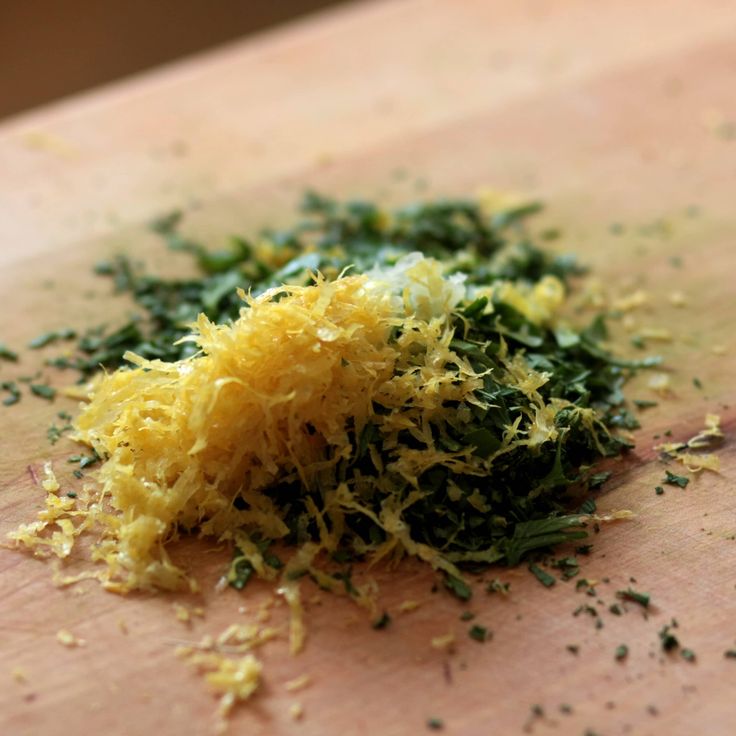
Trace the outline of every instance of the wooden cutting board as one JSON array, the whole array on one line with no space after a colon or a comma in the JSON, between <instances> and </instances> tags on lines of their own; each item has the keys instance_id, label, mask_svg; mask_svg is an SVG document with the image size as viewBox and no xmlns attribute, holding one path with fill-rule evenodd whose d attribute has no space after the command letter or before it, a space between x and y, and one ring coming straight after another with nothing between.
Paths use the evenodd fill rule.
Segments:
<instances>
[{"instance_id":1,"label":"wooden cutting board","mask_svg":"<svg viewBox=\"0 0 736 736\"><path fill-rule=\"evenodd\" d=\"M597 581L600 603L562 581L547 590L524 568L496 572L512 588L509 597L487 594L479 582L469 606L433 589L434 573L411 561L393 573L375 572L392 625L374 632L363 613L347 601L323 594L309 604L307 651L292 659L283 638L264 649L265 675L262 692L233 716L231 733L327 735L421 734L429 717L442 718L446 734L731 734L736 720L736 660L723 657L736 643L735 371L736 267L736 4L717 0L577 0L521 2L393 0L350 6L0 125L0 284L5 310L0 340L20 348L42 330L112 320L127 308L88 272L98 258L125 248L161 269L170 262L141 223L175 205L191 211L185 227L214 243L232 231L250 232L270 221L287 221L304 186L392 201L473 191L482 185L519 191L549 203L545 222L563 230L562 246L579 253L613 294L645 289L650 302L633 316L641 326L670 328L675 341L656 347L666 358L673 394L643 414L635 452L614 466L615 475L601 493L600 510L631 509L637 518L601 531L580 575ZM62 590L53 587L49 565L17 552L0 549L0 733L18 736L65 734L207 734L213 729L215 702L198 677L173 655L176 645L218 632L234 621L250 622L271 589L255 582L244 593L213 591L228 555L191 540L175 552L199 576L202 596L114 596L89 583ZM74 405L28 398L0 413L0 534L34 517L45 495L32 478L50 458L65 479L69 444L48 445L45 431L57 412ZM720 453L723 469L655 495L665 471L653 448L656 433L686 439L701 427L706 411L721 414L727 437ZM630 585L653 596L648 613L632 603L623 617L608 612L617 591ZM661 651L658 632L675 617L679 641L697 654L694 663ZM206 616L187 626L174 619L172 603L205 604ZM43 356L24 354L20 365L0 364L1 380L33 372ZM68 650L55 641L61 627L86 640L86 646ZM457 639L454 653L431 648L430 638L453 631ZM290 694L283 683L306 672L313 679L309 688ZM467 629L475 621L493 631L492 641L471 641ZM635 398L653 398L644 379L630 389ZM270 622L283 628L287 613L276 605ZM300 722L288 716L294 702L305 707ZM586 602L601 615L571 615ZM408 598L422 604L412 613L398 611ZM630 647L625 662L613 659L619 644ZM670 303L676 290L686 295L685 308ZM473 622L459 620L469 608Z\"/></svg>"}]
</instances>

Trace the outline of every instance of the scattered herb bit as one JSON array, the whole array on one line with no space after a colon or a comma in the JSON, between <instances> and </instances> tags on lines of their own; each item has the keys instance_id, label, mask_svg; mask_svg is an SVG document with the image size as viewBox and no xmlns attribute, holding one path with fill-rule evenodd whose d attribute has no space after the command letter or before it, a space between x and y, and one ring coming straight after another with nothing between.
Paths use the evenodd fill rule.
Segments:
<instances>
[{"instance_id":1,"label":"scattered herb bit","mask_svg":"<svg viewBox=\"0 0 736 736\"><path fill-rule=\"evenodd\" d=\"M66 496L73 499L73 498L77 498L77 493L74 491L68 491L66 494Z\"/></svg>"},{"instance_id":2,"label":"scattered herb bit","mask_svg":"<svg viewBox=\"0 0 736 736\"><path fill-rule=\"evenodd\" d=\"M28 347L32 349L38 349L54 343L60 340L70 340L76 338L77 334L75 330L67 328L62 330L46 332L38 336L29 342Z\"/></svg>"},{"instance_id":3,"label":"scattered herb bit","mask_svg":"<svg viewBox=\"0 0 736 736\"><path fill-rule=\"evenodd\" d=\"M688 648L681 648L681 657L687 661L691 662L695 661L696 657L694 651Z\"/></svg>"},{"instance_id":4,"label":"scattered herb bit","mask_svg":"<svg viewBox=\"0 0 736 736\"><path fill-rule=\"evenodd\" d=\"M724 657L727 658L732 659L736 659L736 649L729 649L724 652Z\"/></svg>"},{"instance_id":5,"label":"scattered herb bit","mask_svg":"<svg viewBox=\"0 0 736 736\"><path fill-rule=\"evenodd\" d=\"M672 628L677 628L677 622L673 619L671 623L665 626L657 633L660 639L662 650L669 652L679 647L679 641L675 635L671 631Z\"/></svg>"},{"instance_id":6,"label":"scattered herb bit","mask_svg":"<svg viewBox=\"0 0 736 736\"><path fill-rule=\"evenodd\" d=\"M466 601L470 600L472 596L472 590L462 579L447 573L444 580L445 587L450 590L453 594L461 600Z\"/></svg>"},{"instance_id":7,"label":"scattered herb bit","mask_svg":"<svg viewBox=\"0 0 736 736\"><path fill-rule=\"evenodd\" d=\"M703 387L701 380L698 377L694 377L692 380L693 385L698 389L702 389Z\"/></svg>"},{"instance_id":8,"label":"scattered herb bit","mask_svg":"<svg viewBox=\"0 0 736 736\"><path fill-rule=\"evenodd\" d=\"M0 360L3 360L11 362L18 362L18 354L13 351L4 344L5 343L0 342Z\"/></svg>"},{"instance_id":9,"label":"scattered herb bit","mask_svg":"<svg viewBox=\"0 0 736 736\"><path fill-rule=\"evenodd\" d=\"M614 603L609 606L609 612L613 614L614 615L621 616L623 612L621 608L618 604Z\"/></svg>"},{"instance_id":10,"label":"scattered herb bit","mask_svg":"<svg viewBox=\"0 0 736 736\"><path fill-rule=\"evenodd\" d=\"M532 563L529 567L530 572L535 576L540 583L546 587L550 587L554 585L556 581L554 577L537 565Z\"/></svg>"},{"instance_id":11,"label":"scattered herb bit","mask_svg":"<svg viewBox=\"0 0 736 736\"><path fill-rule=\"evenodd\" d=\"M666 475L662 482L667 484L674 485L684 489L689 483L689 478L675 474L667 470Z\"/></svg>"},{"instance_id":12,"label":"scattered herb bit","mask_svg":"<svg viewBox=\"0 0 736 736\"><path fill-rule=\"evenodd\" d=\"M601 487L612 475L612 471L604 471L597 473L593 474L589 479L588 486L592 489L597 489Z\"/></svg>"},{"instance_id":13,"label":"scattered herb bit","mask_svg":"<svg viewBox=\"0 0 736 736\"><path fill-rule=\"evenodd\" d=\"M571 644L567 644L566 647L567 651L577 656L579 653L579 645Z\"/></svg>"},{"instance_id":14,"label":"scattered herb bit","mask_svg":"<svg viewBox=\"0 0 736 736\"><path fill-rule=\"evenodd\" d=\"M658 406L658 402L650 400L636 400L636 398L633 402L636 407L641 410L648 408L652 408Z\"/></svg>"},{"instance_id":15,"label":"scattered herb bit","mask_svg":"<svg viewBox=\"0 0 736 736\"><path fill-rule=\"evenodd\" d=\"M469 629L468 634L470 638L476 641L481 642L485 642L489 637L489 633L486 627L475 624Z\"/></svg>"},{"instance_id":16,"label":"scattered herb bit","mask_svg":"<svg viewBox=\"0 0 736 736\"><path fill-rule=\"evenodd\" d=\"M621 599L635 602L645 608L648 608L650 604L650 594L635 591L631 588L624 590L620 590L616 592L616 596Z\"/></svg>"},{"instance_id":17,"label":"scattered herb bit","mask_svg":"<svg viewBox=\"0 0 736 736\"><path fill-rule=\"evenodd\" d=\"M35 384L31 383L30 388L31 392L35 395L50 401L54 399L56 395L57 391L52 387L48 385L44 384Z\"/></svg>"},{"instance_id":18,"label":"scattered herb bit","mask_svg":"<svg viewBox=\"0 0 736 736\"><path fill-rule=\"evenodd\" d=\"M381 630L386 628L391 622L391 617L385 610L381 616L372 623L372 627L376 630Z\"/></svg>"},{"instance_id":19,"label":"scattered herb bit","mask_svg":"<svg viewBox=\"0 0 736 736\"><path fill-rule=\"evenodd\" d=\"M582 555L587 556L591 553L593 546L592 544L586 544L584 545L580 545L575 547L575 552Z\"/></svg>"},{"instance_id":20,"label":"scattered herb bit","mask_svg":"<svg viewBox=\"0 0 736 736\"><path fill-rule=\"evenodd\" d=\"M78 479L79 479L83 478L83 474L81 470L77 469L76 468L73 472L74 477Z\"/></svg>"},{"instance_id":21,"label":"scattered herb bit","mask_svg":"<svg viewBox=\"0 0 736 736\"><path fill-rule=\"evenodd\" d=\"M579 508L579 513L588 515L596 513L597 507L595 501L591 498L587 498Z\"/></svg>"},{"instance_id":22,"label":"scattered herb bit","mask_svg":"<svg viewBox=\"0 0 736 736\"><path fill-rule=\"evenodd\" d=\"M621 661L627 658L629 651L627 644L621 644L616 648L615 653L615 658L617 661Z\"/></svg>"},{"instance_id":23,"label":"scattered herb bit","mask_svg":"<svg viewBox=\"0 0 736 736\"><path fill-rule=\"evenodd\" d=\"M558 559L552 563L553 567L562 571L562 580L568 580L578 575L580 570L578 561L575 557L569 556L567 557Z\"/></svg>"},{"instance_id":24,"label":"scattered herb bit","mask_svg":"<svg viewBox=\"0 0 736 736\"><path fill-rule=\"evenodd\" d=\"M475 614L473 612L469 611L464 611L460 616L460 620L465 621L469 621L475 618Z\"/></svg>"},{"instance_id":25,"label":"scattered herb bit","mask_svg":"<svg viewBox=\"0 0 736 736\"><path fill-rule=\"evenodd\" d=\"M664 488L660 485L659 485L655 487L655 493L658 495L663 495L665 491L664 492Z\"/></svg>"},{"instance_id":26,"label":"scattered herb bit","mask_svg":"<svg viewBox=\"0 0 736 736\"><path fill-rule=\"evenodd\" d=\"M21 392L14 381L5 381L0 383L0 387L9 394L8 396L3 399L2 403L6 406L10 406L19 402L21 398Z\"/></svg>"},{"instance_id":27,"label":"scattered herb bit","mask_svg":"<svg viewBox=\"0 0 736 736\"><path fill-rule=\"evenodd\" d=\"M79 457L79 468L84 469L93 465L97 463L101 460L100 456L93 450L92 455L83 455Z\"/></svg>"},{"instance_id":28,"label":"scattered herb bit","mask_svg":"<svg viewBox=\"0 0 736 736\"><path fill-rule=\"evenodd\" d=\"M431 730L442 730L444 727L444 723L442 719L436 717L432 717L427 720L427 728Z\"/></svg>"},{"instance_id":29,"label":"scattered herb bit","mask_svg":"<svg viewBox=\"0 0 736 736\"><path fill-rule=\"evenodd\" d=\"M497 578L494 578L487 584L486 589L486 593L499 593L503 595L507 595L510 590L510 583L503 582Z\"/></svg>"}]
</instances>

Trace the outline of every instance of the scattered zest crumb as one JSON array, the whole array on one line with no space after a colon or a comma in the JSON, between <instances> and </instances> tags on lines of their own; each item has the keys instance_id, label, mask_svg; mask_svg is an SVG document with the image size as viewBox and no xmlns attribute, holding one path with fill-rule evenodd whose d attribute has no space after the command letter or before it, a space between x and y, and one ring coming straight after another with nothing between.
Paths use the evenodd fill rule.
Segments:
<instances>
[{"instance_id":1,"label":"scattered zest crumb","mask_svg":"<svg viewBox=\"0 0 736 736\"><path fill-rule=\"evenodd\" d=\"M66 629L60 629L56 635L57 641L64 646L69 648L73 648L85 646L86 641L76 637L73 633Z\"/></svg>"},{"instance_id":2,"label":"scattered zest crumb","mask_svg":"<svg viewBox=\"0 0 736 736\"><path fill-rule=\"evenodd\" d=\"M312 680L309 674L304 674L286 682L284 685L285 689L290 692L293 692L301 690L310 685Z\"/></svg>"},{"instance_id":3,"label":"scattered zest crumb","mask_svg":"<svg viewBox=\"0 0 736 736\"><path fill-rule=\"evenodd\" d=\"M431 646L436 649L441 650L450 650L454 648L455 640L455 635L452 631L446 634L434 637L431 640Z\"/></svg>"}]
</instances>

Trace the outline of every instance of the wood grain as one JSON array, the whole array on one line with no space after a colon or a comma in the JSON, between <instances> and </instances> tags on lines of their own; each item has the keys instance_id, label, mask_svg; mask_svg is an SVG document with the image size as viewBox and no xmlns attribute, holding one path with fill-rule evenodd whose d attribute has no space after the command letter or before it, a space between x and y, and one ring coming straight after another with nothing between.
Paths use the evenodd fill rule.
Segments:
<instances>
[{"instance_id":1,"label":"wood grain","mask_svg":"<svg viewBox=\"0 0 736 736\"><path fill-rule=\"evenodd\" d=\"M233 717L233 734L423 734L427 717L441 717L447 734L615 734L731 734L736 711L731 685L736 664L722 653L736 644L736 502L734 498L734 319L736 142L733 138L736 8L731 2L452 2L409 0L358 5L6 123L0 130L0 286L8 311L0 338L19 347L44 329L113 319L127 308L88 273L94 260L124 247L164 268L164 254L140 223L173 205L190 208L186 227L211 240L287 217L304 186L399 201L436 193L466 193L481 185L520 190L549 202L545 222L562 227L564 247L579 253L612 292L645 287L651 300L639 323L671 328L676 340L660 347L672 376L673 396L644 413L636 451L615 466L598 508L634 510L637 519L601 531L581 575L597 580L604 628L573 609L594 601L562 581L546 590L524 568L497 571L513 587L510 597L489 596L480 584L469 607L495 634L485 645L468 639L459 602L432 589L434 574L412 561L396 572L374 571L394 623L378 633L349 602L325 596L310 605L308 651L291 659L283 639L263 650L267 670L262 693ZM112 596L90 584L64 590L53 588L49 566L13 551L0 550L0 733L200 734L213 727L214 701L194 674L172 655L176 644L251 618L270 590L256 583L243 594L212 591L228 555L190 539L175 552L201 580L207 616L187 629L173 618L173 596ZM47 446L44 429L63 404L26 400L0 414L0 534L33 517L44 497L28 471L52 457L62 470L69 446ZM728 437L720 453L724 470L654 495L665 470L652 447L666 429L681 439L699 429L706 411L720 412ZM647 616L633 604L621 618L606 611L631 578L654 599ZM678 637L698 654L693 664L660 652L657 632L675 616ZM428 639L453 629L458 638L454 655L433 650ZM65 650L54 638L62 626L88 641L85 647ZM298 694L286 693L283 682L306 671L314 684ZM1 379L32 372L36 364L25 355L22 365L0 365ZM686 293L690 306L677 309L667 298L675 289ZM286 712L295 700L304 703L305 718L295 723ZM625 642L631 651L626 662L614 662L614 649ZM397 611L409 597L423 604L411 614ZM645 377L630 393L651 399ZM283 627L286 612L277 606L272 621ZM27 672L27 683L11 678L14 667ZM545 716L531 717L532 705L541 705Z\"/></svg>"}]
</instances>

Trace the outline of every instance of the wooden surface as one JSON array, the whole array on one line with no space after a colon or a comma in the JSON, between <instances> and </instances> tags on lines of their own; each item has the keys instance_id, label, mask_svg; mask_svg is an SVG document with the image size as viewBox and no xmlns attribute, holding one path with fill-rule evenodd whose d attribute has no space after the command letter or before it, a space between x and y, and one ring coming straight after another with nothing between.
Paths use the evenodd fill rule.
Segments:
<instances>
[{"instance_id":1,"label":"wooden surface","mask_svg":"<svg viewBox=\"0 0 736 736\"><path fill-rule=\"evenodd\" d=\"M645 287L652 301L637 318L642 325L670 327L676 341L661 348L672 376L673 396L644 414L637 447L602 492L599 509L633 509L636 520L602 530L581 575L600 580L602 630L573 609L592 600L563 581L546 590L523 568L497 572L513 589L508 599L487 595L479 584L469 610L495 634L485 645L469 640L459 601L432 591L433 573L411 561L394 574L376 573L393 625L377 633L350 603L327 596L309 606L309 646L301 657L289 658L283 639L263 649L266 671L262 693L233 716L232 733L321 735L424 734L427 717L441 717L447 734L616 734L730 734L734 731L736 661L722 655L736 644L736 521L734 433L736 173L736 102L736 4L714 0L471 2L392 1L345 8L159 72L5 123L0 129L0 283L6 311L0 339L20 347L42 330L73 324L93 324L124 310L87 271L100 256L125 247L163 266L162 253L140 223L174 205L192 209L187 228L212 238L287 218L303 186L399 201L438 193L466 193L481 185L519 190L549 202L545 221L563 228L565 248L577 251L614 292ZM115 597L90 584L64 590L53 588L50 566L18 553L0 549L0 734L201 734L212 728L215 702L198 678L172 654L177 644L252 618L269 587L255 584L242 594L212 590L228 555L191 541L176 552L201 580L207 616L187 629L172 616L173 595ZM65 407L27 399L0 414L0 534L33 517L44 498L27 468L70 454L69 445L48 446L44 432L55 411ZM653 449L653 435L671 429L676 439L697 431L707 410L721 413L728 437L720 452L724 472L697 477L684 491L667 485L663 497L653 492L665 472ZM647 617L634 605L620 618L606 611L632 577L654 600ZM698 654L693 664L660 652L657 632L675 616L680 640ZM455 654L433 650L428 640L452 630L458 635ZM61 627L86 640L86 647L65 650L54 637ZM305 672L314 680L308 690L287 694L284 682ZM20 366L0 365L2 380L33 371L27 357ZM690 306L677 309L667 299L674 289L686 293ZM286 712L294 701L304 704L304 719L294 723ZM415 612L400 614L396 607L410 597L423 603ZM614 662L614 648L625 642L631 651L626 662ZM283 627L286 611L276 608L271 621ZM643 381L631 394L651 399ZM543 707L544 717L529 717L535 703Z\"/></svg>"}]
</instances>

